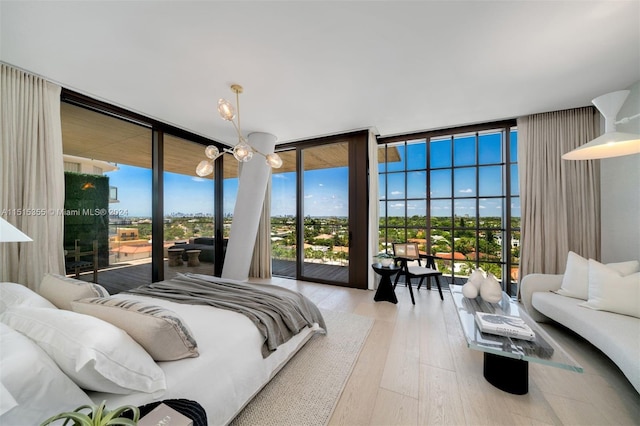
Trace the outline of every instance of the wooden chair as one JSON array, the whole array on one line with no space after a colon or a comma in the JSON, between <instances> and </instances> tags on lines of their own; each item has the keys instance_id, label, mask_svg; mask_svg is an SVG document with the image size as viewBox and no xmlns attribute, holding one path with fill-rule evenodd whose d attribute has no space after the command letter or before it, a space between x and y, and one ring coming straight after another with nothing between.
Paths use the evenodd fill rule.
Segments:
<instances>
[{"instance_id":1,"label":"wooden chair","mask_svg":"<svg viewBox=\"0 0 640 426\"><path fill-rule=\"evenodd\" d=\"M397 274L394 284L394 290L401 275L405 276L405 281L409 288L412 302L415 306L415 301L412 289L411 278L420 278L417 289L419 290L425 278L431 279L435 279L441 300L444 300L439 277L442 276L442 272L438 271L435 262L435 256L420 254L417 243L393 243L394 256L396 263L400 263L401 271ZM417 265L413 265L409 266L409 261L413 262L417 260ZM427 281L427 288L431 289L430 281ZM422 260L425 260L425 266L422 266Z\"/></svg>"},{"instance_id":2,"label":"wooden chair","mask_svg":"<svg viewBox=\"0 0 640 426\"><path fill-rule=\"evenodd\" d=\"M92 250L81 251L78 238L76 239L74 245L74 251L69 251L65 250L65 258L69 258L71 260L66 261L66 269L67 273L74 273L76 278L78 279L81 271L92 270L93 272L93 282L98 283L97 275L98 269L98 240L92 240ZM82 257L87 257L92 255L92 260L83 260Z\"/></svg>"}]
</instances>

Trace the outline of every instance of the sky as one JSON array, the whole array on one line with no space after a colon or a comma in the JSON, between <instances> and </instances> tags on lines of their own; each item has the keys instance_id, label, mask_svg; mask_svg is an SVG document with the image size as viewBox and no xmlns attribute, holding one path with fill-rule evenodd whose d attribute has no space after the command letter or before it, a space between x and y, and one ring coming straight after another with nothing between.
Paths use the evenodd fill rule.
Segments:
<instances>
[{"instance_id":1,"label":"sky","mask_svg":"<svg viewBox=\"0 0 640 426\"><path fill-rule=\"evenodd\" d=\"M456 138L452 146L450 139L432 142L431 149L431 169L431 193L432 198L453 196L455 200L453 206L456 215L475 216L476 206L475 199L464 200L458 197L473 197L480 195L480 216L502 216L502 201L484 197L497 196L502 193L501 166L481 164L501 163L500 142L498 135L481 135L478 154L472 138ZM411 170L425 167L426 159L425 143L416 143L407 145L406 153L403 146L399 146L400 161L387 163L387 172L400 171L407 167L407 183L405 188L404 173L388 173L388 179L380 181L380 200L388 200L386 213L390 216L405 216L405 198L426 198L426 170ZM306 171L304 175L304 216L348 216L348 169L344 167L337 168ZM165 215L187 215L213 214L214 204L214 180L165 172L164 180ZM110 179L110 185L118 188L119 204L111 207L126 211L130 217L151 217L151 170L132 166L120 165L119 170L107 173ZM272 174L272 216L296 215L295 185L296 177L294 172ZM232 214L238 187L238 179L226 179L224 185L224 214ZM431 211L432 216L451 216L451 200L432 200ZM408 200L406 204L407 215L425 215L426 207L424 200ZM481 167L453 169L447 167L475 164L476 153ZM512 136L511 159L515 162L517 138ZM512 207L512 216L520 216L519 198ZM517 183L517 166L512 166L513 181ZM512 188L512 195L518 195L518 184ZM380 174L386 170L382 162L379 167ZM381 203L381 215L385 214L384 203ZM476 182L476 170L478 170L478 182ZM453 188L451 182L453 172Z\"/></svg>"}]
</instances>

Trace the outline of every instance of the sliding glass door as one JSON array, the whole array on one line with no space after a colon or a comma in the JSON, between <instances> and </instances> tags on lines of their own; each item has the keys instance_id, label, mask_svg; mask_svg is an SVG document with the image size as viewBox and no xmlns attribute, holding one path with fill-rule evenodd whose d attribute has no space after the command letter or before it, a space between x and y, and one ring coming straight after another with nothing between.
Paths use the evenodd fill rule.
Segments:
<instances>
[{"instance_id":1,"label":"sliding glass door","mask_svg":"<svg viewBox=\"0 0 640 426\"><path fill-rule=\"evenodd\" d=\"M307 280L319 279L340 283L348 283L349 277L349 142L341 142L301 149L302 165L302 211L304 242L299 252L301 259L301 278Z\"/></svg>"},{"instance_id":2,"label":"sliding glass door","mask_svg":"<svg viewBox=\"0 0 640 426\"><path fill-rule=\"evenodd\" d=\"M274 171L272 177L271 206L272 269L273 275L302 280L359 288L367 288L367 275L370 262L367 257L368 219L367 196L368 187L367 176L367 132L356 132L350 134L282 145L279 152L283 160L283 167Z\"/></svg>"}]
</instances>

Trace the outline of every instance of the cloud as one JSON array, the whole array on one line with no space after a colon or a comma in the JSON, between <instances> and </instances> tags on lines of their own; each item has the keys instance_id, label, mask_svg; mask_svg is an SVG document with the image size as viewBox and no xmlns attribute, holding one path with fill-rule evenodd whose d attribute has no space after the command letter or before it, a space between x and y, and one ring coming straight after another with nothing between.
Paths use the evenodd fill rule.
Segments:
<instances>
[{"instance_id":1,"label":"cloud","mask_svg":"<svg viewBox=\"0 0 640 426\"><path fill-rule=\"evenodd\" d=\"M390 204L389 207L392 208L404 207L404 203L393 203L395 204Z\"/></svg>"},{"instance_id":2,"label":"cloud","mask_svg":"<svg viewBox=\"0 0 640 426\"><path fill-rule=\"evenodd\" d=\"M325 185L321 183L319 184L317 185L321 187L322 187Z\"/></svg>"},{"instance_id":3,"label":"cloud","mask_svg":"<svg viewBox=\"0 0 640 426\"><path fill-rule=\"evenodd\" d=\"M201 177L192 177L191 180L195 182L205 182L209 181L209 179L205 179Z\"/></svg>"},{"instance_id":4,"label":"cloud","mask_svg":"<svg viewBox=\"0 0 640 426\"><path fill-rule=\"evenodd\" d=\"M304 198L307 199L313 198L313 195L309 194L310 195L305 195Z\"/></svg>"},{"instance_id":5,"label":"cloud","mask_svg":"<svg viewBox=\"0 0 640 426\"><path fill-rule=\"evenodd\" d=\"M460 193L471 193L474 191L470 188L465 189L459 190Z\"/></svg>"},{"instance_id":6,"label":"cloud","mask_svg":"<svg viewBox=\"0 0 640 426\"><path fill-rule=\"evenodd\" d=\"M391 195L399 195L403 193L402 191L393 191L392 190Z\"/></svg>"}]
</instances>

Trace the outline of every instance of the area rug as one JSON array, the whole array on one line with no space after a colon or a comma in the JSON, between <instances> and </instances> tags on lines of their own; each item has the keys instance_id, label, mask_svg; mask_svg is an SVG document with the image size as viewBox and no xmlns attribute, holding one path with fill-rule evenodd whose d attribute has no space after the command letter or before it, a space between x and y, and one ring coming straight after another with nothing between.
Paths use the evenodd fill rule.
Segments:
<instances>
[{"instance_id":1,"label":"area rug","mask_svg":"<svg viewBox=\"0 0 640 426\"><path fill-rule=\"evenodd\" d=\"M332 311L322 311L328 330L328 335L315 335L256 396L230 424L234 426L250 426L286 425L305 426L326 425L330 418L349 377L373 324L373 319L348 313Z\"/></svg>"}]
</instances>

